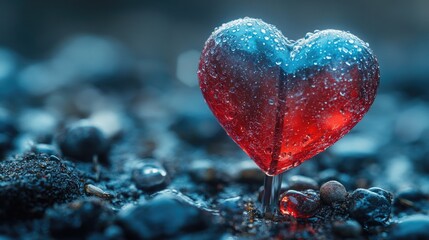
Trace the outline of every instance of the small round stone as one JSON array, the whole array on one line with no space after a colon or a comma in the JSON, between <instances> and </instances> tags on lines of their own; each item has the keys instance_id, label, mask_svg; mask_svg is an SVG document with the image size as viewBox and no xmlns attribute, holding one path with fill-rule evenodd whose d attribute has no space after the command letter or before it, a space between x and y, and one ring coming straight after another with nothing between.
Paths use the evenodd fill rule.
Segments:
<instances>
[{"instance_id":1,"label":"small round stone","mask_svg":"<svg viewBox=\"0 0 429 240\"><path fill-rule=\"evenodd\" d=\"M91 161L93 157L104 153L107 147L107 140L101 130L93 125L87 121L82 120L68 127L57 137L57 141L61 151L64 155L70 157L78 159L78 160Z\"/></svg>"},{"instance_id":2,"label":"small round stone","mask_svg":"<svg viewBox=\"0 0 429 240\"><path fill-rule=\"evenodd\" d=\"M312 190L308 190L303 192L293 190L289 190L280 196L280 202L280 207L279 207L281 214L298 218L308 218L314 216L318 209L320 205L320 199L317 193Z\"/></svg>"},{"instance_id":3,"label":"small round stone","mask_svg":"<svg viewBox=\"0 0 429 240\"><path fill-rule=\"evenodd\" d=\"M298 175L294 175L296 176L292 176L288 181L288 188L292 190L300 191L309 190L307 189L317 190L319 189L319 185L318 184L314 179L304 176Z\"/></svg>"},{"instance_id":4,"label":"small round stone","mask_svg":"<svg viewBox=\"0 0 429 240\"><path fill-rule=\"evenodd\" d=\"M381 225L385 223L389 219L391 211L391 205L389 200L384 197L386 196L365 189L357 188L351 195L351 203L349 211L351 216L362 224L367 225Z\"/></svg>"},{"instance_id":5,"label":"small round stone","mask_svg":"<svg viewBox=\"0 0 429 240\"><path fill-rule=\"evenodd\" d=\"M361 225L356 221L354 220L348 220L346 221L338 221L333 223L333 232L337 235L341 237L350 238L357 237L361 235L362 229Z\"/></svg>"},{"instance_id":6,"label":"small round stone","mask_svg":"<svg viewBox=\"0 0 429 240\"><path fill-rule=\"evenodd\" d=\"M320 191L320 197L322 201L328 204L330 204L338 202L342 202L346 200L347 192L345 188L340 182L336 181L328 181L321 186Z\"/></svg>"},{"instance_id":7,"label":"small round stone","mask_svg":"<svg viewBox=\"0 0 429 240\"><path fill-rule=\"evenodd\" d=\"M157 163L144 163L132 170L132 178L137 188L148 191L158 190L163 188L166 186L168 177L167 172L163 166Z\"/></svg>"}]
</instances>

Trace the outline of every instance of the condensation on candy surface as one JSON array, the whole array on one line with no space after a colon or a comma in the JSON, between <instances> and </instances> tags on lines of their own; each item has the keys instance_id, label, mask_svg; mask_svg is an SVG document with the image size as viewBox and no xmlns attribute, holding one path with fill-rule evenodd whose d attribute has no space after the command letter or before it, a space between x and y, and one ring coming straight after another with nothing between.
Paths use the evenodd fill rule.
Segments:
<instances>
[{"instance_id":1,"label":"condensation on candy surface","mask_svg":"<svg viewBox=\"0 0 429 240\"><path fill-rule=\"evenodd\" d=\"M257 19L245 18L228 23L215 30L207 41L201 56L198 75L202 92L210 108L230 136L256 163L263 171L270 175L275 175L296 166L330 146L352 129L368 110L374 100L379 81L379 70L377 61L366 43L350 33L334 30L326 30L307 34L305 38L295 42L287 39L275 27Z\"/></svg>"}]
</instances>

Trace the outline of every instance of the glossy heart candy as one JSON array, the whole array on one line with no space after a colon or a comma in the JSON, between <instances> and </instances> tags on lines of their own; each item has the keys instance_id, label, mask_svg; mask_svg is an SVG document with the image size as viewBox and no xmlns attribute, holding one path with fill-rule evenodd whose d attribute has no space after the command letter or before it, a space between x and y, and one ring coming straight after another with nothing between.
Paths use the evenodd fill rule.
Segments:
<instances>
[{"instance_id":1,"label":"glossy heart candy","mask_svg":"<svg viewBox=\"0 0 429 240\"><path fill-rule=\"evenodd\" d=\"M335 30L326 30L308 34L304 39L294 42L287 39L273 26L258 19L244 18L227 23L214 31L205 44L200 60L198 74L203 95L212 111L231 138L247 153L266 174L275 175L298 165L329 147L352 129L369 109L374 100L379 82L379 69L377 61L367 44L352 34Z\"/></svg>"}]
</instances>

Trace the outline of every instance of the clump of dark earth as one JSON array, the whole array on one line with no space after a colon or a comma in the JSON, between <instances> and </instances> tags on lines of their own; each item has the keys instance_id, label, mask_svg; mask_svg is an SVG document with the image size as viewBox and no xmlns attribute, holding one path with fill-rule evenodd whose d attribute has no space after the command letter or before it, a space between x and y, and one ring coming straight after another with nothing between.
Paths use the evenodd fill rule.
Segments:
<instances>
[{"instance_id":1,"label":"clump of dark earth","mask_svg":"<svg viewBox=\"0 0 429 240\"><path fill-rule=\"evenodd\" d=\"M55 204L67 202L77 198L82 195L82 180L80 176L79 171L63 162L58 157L41 154L34 154L30 153L13 159L0 162L0 220L21 219L28 219L36 217L41 217L46 209Z\"/></svg>"}]
</instances>

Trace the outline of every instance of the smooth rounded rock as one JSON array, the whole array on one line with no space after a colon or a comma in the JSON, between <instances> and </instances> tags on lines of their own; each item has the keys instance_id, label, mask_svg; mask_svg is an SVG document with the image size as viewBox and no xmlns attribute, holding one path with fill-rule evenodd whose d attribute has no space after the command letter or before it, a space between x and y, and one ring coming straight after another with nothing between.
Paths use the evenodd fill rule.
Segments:
<instances>
[{"instance_id":1,"label":"smooth rounded rock","mask_svg":"<svg viewBox=\"0 0 429 240\"><path fill-rule=\"evenodd\" d=\"M139 164L136 168L132 170L132 178L137 188L144 190L151 191L158 190L163 188L167 185L168 181L168 176L167 172L163 166L158 163L154 162L152 163L145 163Z\"/></svg>"},{"instance_id":2,"label":"smooth rounded rock","mask_svg":"<svg viewBox=\"0 0 429 240\"><path fill-rule=\"evenodd\" d=\"M73 124L65 129L57 138L57 142L63 155L69 157L79 160L87 161L91 161L94 157L99 155L105 152L107 147L107 140L101 130L93 125L89 121L82 120Z\"/></svg>"},{"instance_id":3,"label":"smooth rounded rock","mask_svg":"<svg viewBox=\"0 0 429 240\"><path fill-rule=\"evenodd\" d=\"M362 224L370 226L371 225L381 225L385 224L388 220L390 216L391 212L391 204L389 200L384 197L386 196L365 189L357 188L351 195L350 203L350 207L349 211L351 216Z\"/></svg>"},{"instance_id":4,"label":"smooth rounded rock","mask_svg":"<svg viewBox=\"0 0 429 240\"><path fill-rule=\"evenodd\" d=\"M322 201L328 204L330 204L338 202L342 202L346 200L347 192L345 188L340 182L336 181L328 181L321 186L320 191L320 196Z\"/></svg>"}]
</instances>

